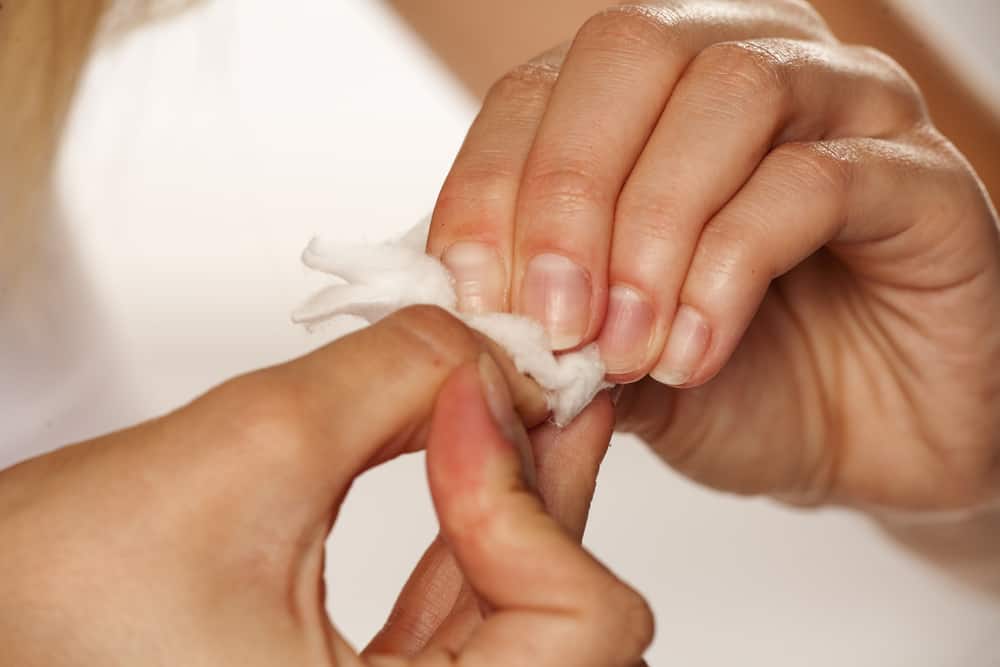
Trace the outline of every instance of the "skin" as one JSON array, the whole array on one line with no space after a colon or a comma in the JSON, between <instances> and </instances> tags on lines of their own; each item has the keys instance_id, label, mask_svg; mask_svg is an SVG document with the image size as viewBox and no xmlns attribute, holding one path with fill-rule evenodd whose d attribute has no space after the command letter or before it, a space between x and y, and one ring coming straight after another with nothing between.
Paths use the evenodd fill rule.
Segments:
<instances>
[{"instance_id":1,"label":"skin","mask_svg":"<svg viewBox=\"0 0 1000 667\"><path fill-rule=\"evenodd\" d=\"M59 137L85 57L88 54L103 4L94 0L69 3L0 2L0 99L18 101L0 106L0 207L0 283L13 282L24 268L22 262L38 244L44 231L35 221L39 219L50 195L50 175ZM60 48L50 48L52 43L58 43ZM37 39L24 39L25 34Z\"/></svg>"},{"instance_id":2,"label":"skin","mask_svg":"<svg viewBox=\"0 0 1000 667\"><path fill-rule=\"evenodd\" d=\"M455 18L474 6L492 30L542 26L505 46L483 42L486 60L462 73L474 88L498 77L441 193L429 249L454 264L469 309L540 310L566 348L597 340L618 381L631 382L616 407L620 428L636 431L669 463L705 484L740 493L768 494L799 504L840 503L864 509L904 541L982 581L996 578L997 531L1000 274L996 214L971 165L945 136L954 136L986 179L997 173L987 149L997 127L973 93L935 72L933 59L911 45L896 57L911 60L928 97L898 65L874 51L844 46L810 7L790 0L649 3L590 16L603 6L557 0L545 5L553 15L501 20L542 3L468 3L442 3L425 33L442 45L476 33ZM575 546L613 415L605 399L566 433L542 430L533 439L535 482L554 523L519 485L516 444L529 451L515 423L486 419L482 353L499 366L523 421L539 423L538 397L494 350L440 314L419 309L296 362L232 381L168 417L23 464L0 475L0 534L4 572L0 634L22 664L64 664L87 654L95 664L134 662L158 651L164 664L286 662L398 664L518 664L526 640L553 664L634 664L648 641L651 621L641 600ZM425 445L441 532L404 590L389 623L363 658L350 652L322 614L321 544L351 479L366 467ZM9 1L0 10L0 97L24 102L0 106L2 278L12 280L30 249L61 125L103 4ZM542 252L569 258L583 268L585 295L545 306L544 291L524 286L528 262ZM647 346L614 342L628 310L607 303L626 286L639 294L653 328ZM858 34L886 4L818 2L838 35ZM354 376L380 377L400 394L385 402L385 391L341 419L335 399ZM485 243L500 267L475 283L475 251L449 257L448 249L470 241ZM681 350L694 351L682 365L667 342L684 307L698 315ZM401 383L393 355L407 339L419 359ZM524 549L550 550L549 569L518 569ZM882 40L906 46L905 26L891 21ZM587 306L578 333L563 325L578 305ZM65 567L39 567L38 552L53 553ZM539 610L532 591L562 602ZM399 7L417 25L424 15L400 0ZM548 50L502 77L502 68ZM66 609L68 600L93 600L93 607Z\"/></svg>"},{"instance_id":3,"label":"skin","mask_svg":"<svg viewBox=\"0 0 1000 667\"><path fill-rule=\"evenodd\" d=\"M394 0L402 13L485 102L438 200L429 250L448 261L450 248L464 249L452 261L469 310L508 309L541 317L556 312L553 340L568 347L597 340L615 380L631 383L619 402L619 428L639 433L666 461L699 481L731 492L770 495L799 505L844 504L863 510L900 541L982 589L1000 591L998 482L1000 355L997 219L987 191L1000 192L1000 115L889 1L819 0L813 4L826 24L802 2L654 2L601 13L602 2L433 3ZM525 300L525 265L539 253L569 257L584 269L584 288L547 308L537 295ZM668 339L682 305L697 324L680 327L672 359ZM624 287L639 295L616 307L610 296ZM906 70L880 52L844 45L852 42L872 44L893 56ZM485 269L473 259L496 254L500 265ZM654 323L646 346L635 323ZM483 46L481 59L466 58L470 42ZM489 252L469 253L468 241L484 243ZM566 314L567 303L581 305L582 315Z\"/></svg>"},{"instance_id":4,"label":"skin","mask_svg":"<svg viewBox=\"0 0 1000 667\"><path fill-rule=\"evenodd\" d=\"M636 665L652 636L652 618L644 600L578 545L598 468L611 431L612 411L607 397L593 404L565 434L545 425L528 434L522 424L543 421L545 413L539 392L487 343L441 310L414 307L298 360L232 380L166 417L35 459L0 473L0 572L0 634L7 663L23 665L363 665L382 666L511 665ZM401 596L392 622L364 654L355 653L333 628L324 610L323 545L354 477L401 454L426 448L429 483L442 531ZM418 646L405 641L430 599L445 610ZM570 456L573 477L567 485L552 472ZM454 587L426 587L442 572L455 572ZM370 377L361 390L347 378ZM356 420L359 409L372 419Z\"/></svg>"},{"instance_id":5,"label":"skin","mask_svg":"<svg viewBox=\"0 0 1000 667\"><path fill-rule=\"evenodd\" d=\"M428 249L453 266L468 310L513 310L543 320L555 345L566 349L597 341L614 380L631 384L621 402L622 426L641 434L666 460L701 482L739 493L770 494L801 504L841 503L868 509L948 510L986 507L997 496L1000 375L1000 251L995 210L971 166L933 124L918 87L896 63L876 51L840 44L818 14L799 1L686 1L611 8L587 21L571 41L506 74L491 89L438 199Z\"/></svg>"},{"instance_id":6,"label":"skin","mask_svg":"<svg viewBox=\"0 0 1000 667\"><path fill-rule=\"evenodd\" d=\"M587 19L616 3L605 0L508 0L502 3L485 0L389 0L396 10L427 42L471 92L481 99L505 72L570 39ZM920 86L937 127L967 156L994 197L1000 190L1000 168L992 148L1000 139L1000 114L984 92L968 81L965 73L937 48L935 34L928 34L907 18L902 0L812 0L809 4L820 13L840 42L873 46L899 62Z\"/></svg>"}]
</instances>

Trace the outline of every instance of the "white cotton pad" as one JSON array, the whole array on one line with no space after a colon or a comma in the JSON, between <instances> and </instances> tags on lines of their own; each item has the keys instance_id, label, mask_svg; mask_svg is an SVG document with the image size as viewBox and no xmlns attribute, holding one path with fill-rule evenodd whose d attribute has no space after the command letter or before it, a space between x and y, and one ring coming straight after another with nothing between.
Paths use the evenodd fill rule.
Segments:
<instances>
[{"instance_id":1,"label":"white cotton pad","mask_svg":"<svg viewBox=\"0 0 1000 667\"><path fill-rule=\"evenodd\" d=\"M540 324L528 318L509 314L463 315L456 311L457 298L451 274L442 263L424 252L429 226L428 219L398 240L375 244L344 244L313 239L301 257L306 266L339 278L344 282L321 289L293 314L292 320L309 327L339 316L356 316L373 323L398 310L413 305L434 305L449 311L474 329L493 339L509 354L519 371L533 378L545 390L554 423L560 426L568 424L591 402L598 392L612 386L604 381L605 369L595 344L574 352L555 355Z\"/></svg>"}]
</instances>

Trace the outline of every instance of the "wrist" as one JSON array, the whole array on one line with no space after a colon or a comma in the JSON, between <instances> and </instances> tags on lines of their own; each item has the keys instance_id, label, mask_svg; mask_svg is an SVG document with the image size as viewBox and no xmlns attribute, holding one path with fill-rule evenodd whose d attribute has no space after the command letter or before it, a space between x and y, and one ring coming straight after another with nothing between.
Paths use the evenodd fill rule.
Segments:
<instances>
[{"instance_id":1,"label":"wrist","mask_svg":"<svg viewBox=\"0 0 1000 667\"><path fill-rule=\"evenodd\" d=\"M924 512L902 512L882 510L868 513L888 536L917 555L942 568L962 582L979 591L1000 594L1000 502L995 501L977 507L959 510Z\"/></svg>"}]
</instances>

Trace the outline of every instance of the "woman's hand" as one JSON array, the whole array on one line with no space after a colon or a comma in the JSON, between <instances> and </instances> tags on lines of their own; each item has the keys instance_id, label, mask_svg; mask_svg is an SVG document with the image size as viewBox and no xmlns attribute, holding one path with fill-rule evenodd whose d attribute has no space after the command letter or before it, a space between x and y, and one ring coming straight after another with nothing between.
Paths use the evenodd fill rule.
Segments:
<instances>
[{"instance_id":1,"label":"woman's hand","mask_svg":"<svg viewBox=\"0 0 1000 667\"><path fill-rule=\"evenodd\" d=\"M995 212L970 166L933 127L917 87L897 65L873 50L839 43L808 4L795 0L674 0L613 8L588 20L572 42L508 73L490 91L439 197L428 247L454 270L466 310L510 309L542 320L558 348L571 348L597 340L614 381L635 382L621 399L622 426L640 432L664 458L700 481L743 493L771 493L799 503L838 502L909 509L966 508L986 503L1000 490L1000 249Z\"/></svg>"},{"instance_id":2,"label":"woman's hand","mask_svg":"<svg viewBox=\"0 0 1000 667\"><path fill-rule=\"evenodd\" d=\"M70 447L0 473L0 634L5 662L21 665L132 664L197 665L513 665L624 665L637 663L652 633L650 615L642 599L594 560L548 513L523 481L535 479L530 457L538 453L537 487L566 526L580 530L613 417L607 397L584 413L576 431L561 434L546 426L537 435L533 453L521 420L536 424L546 416L542 396L491 346L444 312L419 307L402 312L301 359L228 382L175 413L127 431ZM397 617L424 618L425 635L417 636L392 623L369 653L359 657L331 627L324 608L324 542L352 480L364 470L427 444L428 475L443 534L431 554L454 571L428 570L427 561L402 596ZM556 489L546 468L568 463L575 481ZM446 593L448 585L460 586L464 575L467 589L458 602L476 601L475 616Z\"/></svg>"}]
</instances>

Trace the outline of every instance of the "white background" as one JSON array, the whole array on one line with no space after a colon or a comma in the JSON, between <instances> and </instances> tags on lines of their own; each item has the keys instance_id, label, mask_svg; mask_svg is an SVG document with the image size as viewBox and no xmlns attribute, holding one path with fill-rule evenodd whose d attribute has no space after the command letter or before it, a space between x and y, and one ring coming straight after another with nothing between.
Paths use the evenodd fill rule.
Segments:
<instances>
[{"instance_id":1,"label":"white background","mask_svg":"<svg viewBox=\"0 0 1000 667\"><path fill-rule=\"evenodd\" d=\"M174 20L140 30L102 49L88 73L67 136L54 211L33 267L13 290L0 291L0 467L24 456L164 412L232 374L296 356L332 337L310 337L290 325L287 313L322 280L302 270L296 257L312 233L375 239L408 226L430 206L476 107L380 4L363 0L215 0ZM659 635L649 655L653 665L995 667L1000 664L1000 604L959 589L943 576L893 547L862 519L837 512L803 513L702 490L676 476L632 440L618 439L604 466L586 543L610 566L646 594L656 611ZM330 604L338 627L360 645L377 629L407 571L436 529L417 455L377 470L356 484L331 540ZM932 21L948 41L967 46L984 80L1000 70L996 0L922 3L928 9L947 7Z\"/></svg>"}]
</instances>

